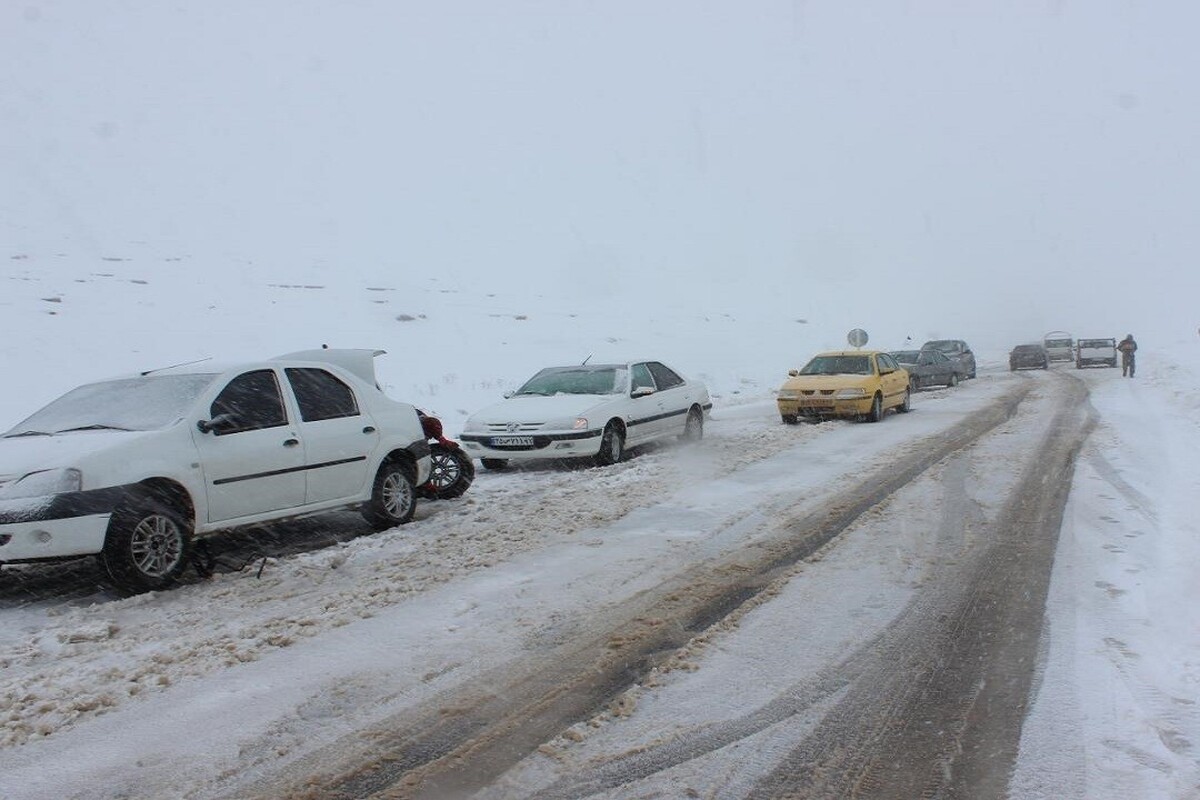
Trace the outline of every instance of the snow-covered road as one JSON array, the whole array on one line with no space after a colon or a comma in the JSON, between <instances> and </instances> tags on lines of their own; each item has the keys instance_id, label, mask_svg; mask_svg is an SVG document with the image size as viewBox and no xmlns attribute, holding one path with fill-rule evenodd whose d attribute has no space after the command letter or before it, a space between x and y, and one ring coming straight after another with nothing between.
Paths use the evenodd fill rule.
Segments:
<instances>
[{"instance_id":1,"label":"snow-covered road","mask_svg":"<svg viewBox=\"0 0 1200 800\"><path fill-rule=\"evenodd\" d=\"M353 516L332 520L338 544L291 554L286 525L272 530L265 561L156 595L125 599L88 589L86 568L73 589L47 593L56 580L52 566L5 569L0 770L20 798L445 796L478 792L484 797L774 796L789 790L798 762L828 760L831 738L859 743L839 774L876 774L880 763L859 723L908 715L924 701L894 689L948 650L931 636L979 581L1002 572L993 558L1027 476L1044 474L1045 442L1069 420L1082 425L1081 380L1096 391L1101 427L1088 446L1068 512L1062 549L1079 545L1079 483L1106 469L1107 486L1135 465L1112 460L1142 455L1111 438L1129 405L1114 393L1144 388L1112 384L1111 372L987 373L957 389L920 392L909 416L890 415L882 424L780 425L769 400L719 406L700 446L660 448L606 469L546 467L482 474L464 499L421 506L416 523L383 534L348 537L360 525ZM1176 797L1197 771L1187 754L1197 726L1184 672L1173 701L1154 695L1161 682L1126 665L1120 673L1157 709L1170 759L1157 756L1151 781L1135 770L1096 771L1075 759L1047 758L1038 738L1060 736L1056 726L1083 724L1096 748L1123 741L1125 753L1146 750L1136 724L1099 734L1112 721L1083 700L1092 682L1069 667L1094 639L1055 640L1052 633L1079 612L1070 602L1100 562L1077 557L1065 578L1062 552L1050 593L1049 650L1015 670L1038 700L1016 756L1018 730L1006 724L1007 752L977 786L1004 785L1014 762L1016 796L1108 797L1111 786L1141 785L1149 796ZM796 544L824 525L834 537L813 553ZM883 724L880 741L922 752L912 739ZM1158 503L1160 493L1122 478L1128 495ZM1073 796L1046 790L1082 780ZM1174 643L1186 665L1193 644ZM1153 511L1163 523L1179 506ZM298 537L311 536L311 522L295 527ZM1123 712L1141 710L1135 691Z\"/></svg>"}]
</instances>

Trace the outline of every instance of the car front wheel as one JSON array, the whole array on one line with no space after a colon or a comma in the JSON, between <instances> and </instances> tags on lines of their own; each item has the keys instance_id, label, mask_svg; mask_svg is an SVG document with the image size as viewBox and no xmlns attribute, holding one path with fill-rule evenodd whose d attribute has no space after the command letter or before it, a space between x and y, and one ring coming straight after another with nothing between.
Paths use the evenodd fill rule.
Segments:
<instances>
[{"instance_id":1,"label":"car front wheel","mask_svg":"<svg viewBox=\"0 0 1200 800\"><path fill-rule=\"evenodd\" d=\"M954 387L958 385L959 381L959 376L955 373L951 373L947 382L947 387Z\"/></svg>"},{"instance_id":2,"label":"car front wheel","mask_svg":"<svg viewBox=\"0 0 1200 800\"><path fill-rule=\"evenodd\" d=\"M377 530L384 530L410 522L414 515L417 499L411 471L408 467L398 461L386 461L380 468L374 481L371 498L364 509L364 518Z\"/></svg>"},{"instance_id":3,"label":"car front wheel","mask_svg":"<svg viewBox=\"0 0 1200 800\"><path fill-rule=\"evenodd\" d=\"M596 463L601 466L605 466L618 463L624 455L624 437L622 431L614 424L610 422L605 428L603 432L600 449L595 458Z\"/></svg>"},{"instance_id":4,"label":"car front wheel","mask_svg":"<svg viewBox=\"0 0 1200 800\"><path fill-rule=\"evenodd\" d=\"M506 468L508 464L508 459L482 458L480 460L483 467L490 471L502 470Z\"/></svg>"},{"instance_id":5,"label":"car front wheel","mask_svg":"<svg viewBox=\"0 0 1200 800\"><path fill-rule=\"evenodd\" d=\"M113 513L100 557L101 562L113 583L125 591L137 593L164 589L173 584L187 567L192 551L192 531L190 522L168 505L154 498L144 497L132 499Z\"/></svg>"},{"instance_id":6,"label":"car front wheel","mask_svg":"<svg viewBox=\"0 0 1200 800\"><path fill-rule=\"evenodd\" d=\"M873 399L871 408L866 420L875 424L883 419L883 404L881 395L876 394Z\"/></svg>"}]
</instances>

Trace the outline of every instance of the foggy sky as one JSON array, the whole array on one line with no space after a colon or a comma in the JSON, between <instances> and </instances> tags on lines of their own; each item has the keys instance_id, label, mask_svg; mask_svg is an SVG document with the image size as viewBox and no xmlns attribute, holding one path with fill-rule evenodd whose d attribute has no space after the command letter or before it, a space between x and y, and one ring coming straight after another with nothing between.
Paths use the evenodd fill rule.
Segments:
<instances>
[{"instance_id":1,"label":"foggy sky","mask_svg":"<svg viewBox=\"0 0 1200 800\"><path fill-rule=\"evenodd\" d=\"M1197 8L1188 2L803 3L363 2L28 2L0 8L0 118L6 131L0 154L0 259L27 252L103 256L149 248L191 257L211 270L253 270L305 280L332 270L393 277L441 274L456 282L569 298L572 292L606 295L625 313L651 313L657 295L704 309L745 302L840 329L861 325L895 333L1014 337L1060 327L1084 335L1171 334L1196 331L1200 197Z\"/></svg>"}]
</instances>

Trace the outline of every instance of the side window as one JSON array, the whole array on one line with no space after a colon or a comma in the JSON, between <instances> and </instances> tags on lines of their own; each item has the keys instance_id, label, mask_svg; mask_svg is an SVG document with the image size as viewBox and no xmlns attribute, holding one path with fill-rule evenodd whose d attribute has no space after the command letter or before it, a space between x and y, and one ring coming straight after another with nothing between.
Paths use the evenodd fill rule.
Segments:
<instances>
[{"instance_id":1,"label":"side window","mask_svg":"<svg viewBox=\"0 0 1200 800\"><path fill-rule=\"evenodd\" d=\"M302 420L307 422L360 415L359 408L354 394L350 387L335 376L325 370L316 368L287 368L285 372L298 402Z\"/></svg>"},{"instance_id":2,"label":"side window","mask_svg":"<svg viewBox=\"0 0 1200 800\"><path fill-rule=\"evenodd\" d=\"M228 422L217 426L212 430L218 435L223 435L287 425L287 418L279 387L274 370L267 369L244 373L231 380L214 401L209 409L212 420L227 414Z\"/></svg>"},{"instance_id":3,"label":"side window","mask_svg":"<svg viewBox=\"0 0 1200 800\"><path fill-rule=\"evenodd\" d=\"M641 363L632 365L631 372L631 392L641 388L656 388L653 378L649 369L645 363Z\"/></svg>"},{"instance_id":4,"label":"side window","mask_svg":"<svg viewBox=\"0 0 1200 800\"><path fill-rule=\"evenodd\" d=\"M684 380L675 372L659 362L649 362L648 367L652 374L660 390L671 388L683 384Z\"/></svg>"},{"instance_id":5,"label":"side window","mask_svg":"<svg viewBox=\"0 0 1200 800\"><path fill-rule=\"evenodd\" d=\"M899 369L898 363L894 361L890 355L881 353L877 356L879 369L881 373L885 370L895 370Z\"/></svg>"}]
</instances>

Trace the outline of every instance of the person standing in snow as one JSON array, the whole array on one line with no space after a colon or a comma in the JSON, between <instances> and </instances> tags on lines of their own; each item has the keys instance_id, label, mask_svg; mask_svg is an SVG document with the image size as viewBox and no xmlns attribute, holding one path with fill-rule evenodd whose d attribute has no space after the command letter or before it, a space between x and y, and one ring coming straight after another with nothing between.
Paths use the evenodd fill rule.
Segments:
<instances>
[{"instance_id":1,"label":"person standing in snow","mask_svg":"<svg viewBox=\"0 0 1200 800\"><path fill-rule=\"evenodd\" d=\"M1122 377L1134 377L1135 365L1135 353L1137 349L1137 344L1130 333L1116 346L1122 355Z\"/></svg>"}]
</instances>

